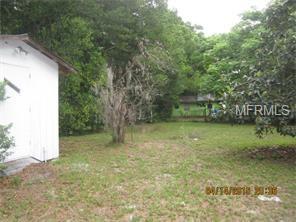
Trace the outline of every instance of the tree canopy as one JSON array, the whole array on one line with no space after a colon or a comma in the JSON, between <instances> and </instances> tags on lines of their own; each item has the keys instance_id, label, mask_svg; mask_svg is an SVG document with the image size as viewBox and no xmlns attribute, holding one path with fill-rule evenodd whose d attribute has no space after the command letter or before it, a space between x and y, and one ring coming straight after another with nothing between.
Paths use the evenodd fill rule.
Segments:
<instances>
[{"instance_id":1,"label":"tree canopy","mask_svg":"<svg viewBox=\"0 0 296 222\"><path fill-rule=\"evenodd\" d=\"M153 104L154 121L170 118L174 106L178 104L180 94L212 93L219 98L226 94L231 100L230 105L237 103L258 102L262 103L275 102L284 102L295 108L295 54L296 48L295 40L296 27L295 0L276 0L264 11L249 11L243 14L240 22L228 33L206 37L202 31L202 27L185 23L175 12L168 9L167 0L47 0L43 1L29 0L1 0L1 34L12 34L28 33L33 37L74 65L77 70L78 74L60 78L60 130L62 134L80 133L86 130L96 130L102 123L102 117L93 86L104 81L106 77L106 67L111 65L117 69L125 69L130 61L139 53L138 44L143 41L162 49L159 53L163 53L170 65L167 69L151 68L154 81L158 83L158 89L159 93ZM270 119L258 128L260 133L268 126L275 125L280 133L294 135L289 125L295 123L293 119Z\"/></svg>"}]
</instances>

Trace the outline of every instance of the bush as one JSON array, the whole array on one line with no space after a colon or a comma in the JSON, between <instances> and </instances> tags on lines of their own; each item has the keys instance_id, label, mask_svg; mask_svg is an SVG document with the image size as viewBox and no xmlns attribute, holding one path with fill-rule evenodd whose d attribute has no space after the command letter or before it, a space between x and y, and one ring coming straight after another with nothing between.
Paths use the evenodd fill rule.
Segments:
<instances>
[{"instance_id":1,"label":"bush","mask_svg":"<svg viewBox=\"0 0 296 222\"><path fill-rule=\"evenodd\" d=\"M6 156L7 157L10 153L8 151L9 148L14 145L14 142L13 137L9 137L9 130L11 126L12 125L6 126L4 126L0 125L0 162L3 162Z\"/></svg>"},{"instance_id":2,"label":"bush","mask_svg":"<svg viewBox=\"0 0 296 222\"><path fill-rule=\"evenodd\" d=\"M9 148L14 145L14 141L13 137L9 137L9 129L11 128L11 124L8 126L6 126L0 125L0 163L3 162L6 157L10 154L8 151ZM5 83L1 83L0 81L0 102L5 100Z\"/></svg>"}]
</instances>

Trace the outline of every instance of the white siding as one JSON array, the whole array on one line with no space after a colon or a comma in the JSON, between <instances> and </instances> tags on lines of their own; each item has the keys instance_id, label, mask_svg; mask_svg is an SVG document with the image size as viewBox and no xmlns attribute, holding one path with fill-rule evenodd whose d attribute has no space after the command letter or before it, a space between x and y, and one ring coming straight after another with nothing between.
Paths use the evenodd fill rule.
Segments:
<instances>
[{"instance_id":1,"label":"white siding","mask_svg":"<svg viewBox=\"0 0 296 222\"><path fill-rule=\"evenodd\" d=\"M0 124L6 124L10 119L14 119L13 124L12 134L15 138L17 143L15 153L8 157L6 161L16 159L25 156L31 156L42 161L50 159L57 158L59 154L58 131L58 64L36 50L21 41L0 41L0 81L8 74L7 78L14 78L16 82L21 81L19 84L21 91L19 95L15 92L9 92L12 90L7 88L7 92L12 94L11 98L0 105ZM29 53L27 55L16 53L15 48L20 46ZM11 105L10 109L17 107L20 110L9 112L6 107L10 103L14 102L18 104ZM17 118L15 115L17 111Z\"/></svg>"}]
</instances>

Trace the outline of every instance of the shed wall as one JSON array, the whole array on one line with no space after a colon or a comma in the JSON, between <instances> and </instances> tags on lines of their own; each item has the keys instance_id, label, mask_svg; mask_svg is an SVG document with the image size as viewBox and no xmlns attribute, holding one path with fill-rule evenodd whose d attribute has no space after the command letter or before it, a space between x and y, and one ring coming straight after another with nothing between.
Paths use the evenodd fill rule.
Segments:
<instances>
[{"instance_id":1,"label":"shed wall","mask_svg":"<svg viewBox=\"0 0 296 222\"><path fill-rule=\"evenodd\" d=\"M21 91L17 107L21 108L18 112L17 118L9 114L9 110L5 109L5 105L13 102L13 96L0 105L0 124L7 124L8 117L24 120L20 121L15 120L16 124L12 126L11 132L15 139L18 145L16 152L7 158L6 161L17 159L24 156L31 156L42 161L57 158L59 154L58 131L58 64L48 58L22 41L11 40L9 41L0 41L0 80L3 80L5 75L9 75L15 79L21 80L25 79L24 83L20 84ZM28 53L20 52L16 48L20 46ZM8 86L7 87L7 92L12 93ZM8 68L10 71L6 72ZM10 72L15 74L9 74Z\"/></svg>"}]
</instances>

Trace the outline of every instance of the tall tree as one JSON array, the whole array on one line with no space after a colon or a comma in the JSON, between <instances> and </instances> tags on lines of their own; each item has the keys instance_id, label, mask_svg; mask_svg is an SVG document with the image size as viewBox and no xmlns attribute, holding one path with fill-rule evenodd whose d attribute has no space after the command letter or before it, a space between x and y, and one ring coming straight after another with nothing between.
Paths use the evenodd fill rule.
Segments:
<instances>
[{"instance_id":1,"label":"tall tree","mask_svg":"<svg viewBox=\"0 0 296 222\"><path fill-rule=\"evenodd\" d=\"M109 65L105 84L102 86L98 85L95 91L99 92L99 100L102 105L103 111L103 119L106 127L111 129L112 131L113 142L118 143L123 143L125 138L125 129L128 124L134 125L137 120L142 120L143 118L152 117L152 105L156 97L160 93L158 89L161 82L157 82L153 77L153 72L157 69L169 70L171 68L166 53L162 53L163 49L159 47L148 47L144 41L140 41L138 45L140 52L140 54L133 57L125 68Z\"/></svg>"},{"instance_id":2,"label":"tall tree","mask_svg":"<svg viewBox=\"0 0 296 222\"><path fill-rule=\"evenodd\" d=\"M96 112L97 105L90 86L96 83L104 74L105 62L123 70L134 57L140 53L137 46L138 42L144 39L155 45L161 46L170 58L173 68L165 71L153 68L152 76L155 81L162 80L163 84L159 85L160 93L153 105L154 119L165 119L170 117L173 107L178 101L180 93L199 90L199 78L206 70L203 54L207 48L207 41L198 28L185 23L176 13L169 10L166 0L88 0L84 1L76 0L47 0L43 1L29 0L1 0L1 33L17 34L26 32L52 50L58 53L68 61L74 64L79 72L75 75L60 79L60 125L62 134L68 134L72 132L80 132L97 126L100 122L100 113Z\"/></svg>"},{"instance_id":3,"label":"tall tree","mask_svg":"<svg viewBox=\"0 0 296 222\"><path fill-rule=\"evenodd\" d=\"M276 105L288 105L292 111L289 116L272 116L258 117L256 131L259 136L262 136L264 132L270 132L275 128L280 134L287 135L296 136L296 132L295 121L296 117L295 113L296 95L295 87L296 83L296 63L295 59L296 53L296 41L295 37L296 29L296 3L292 0L280 0L274 2L264 13L261 17L261 30L258 34L259 44L256 42L255 50L249 51L250 59L248 59L249 73L242 77L235 88L233 96L235 97L234 101L242 103L260 104L267 105L271 104Z\"/></svg>"}]
</instances>

